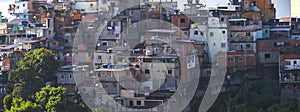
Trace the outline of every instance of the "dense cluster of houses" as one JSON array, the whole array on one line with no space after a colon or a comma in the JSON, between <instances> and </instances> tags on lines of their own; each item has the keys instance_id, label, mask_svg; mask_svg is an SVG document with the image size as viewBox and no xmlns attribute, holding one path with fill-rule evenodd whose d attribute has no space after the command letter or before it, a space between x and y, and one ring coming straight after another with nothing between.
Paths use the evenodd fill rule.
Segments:
<instances>
[{"instance_id":1,"label":"dense cluster of houses","mask_svg":"<svg viewBox=\"0 0 300 112\"><path fill-rule=\"evenodd\" d=\"M300 46L300 18L288 17L279 19L275 19L276 10L271 0L231 0L229 4L216 7L207 7L198 0L187 0L187 4L184 4L184 11L178 11L178 2L174 0L147 1L143 0L15 0L15 4L10 4L8 11L11 16L11 20L1 19L0 24L0 65L1 69L0 82L0 94L4 95L6 91L7 72L16 68L17 61L22 58L22 53L43 47L50 49L56 54L61 66L57 74L57 83L67 88L70 96L80 93L87 104L92 108L101 107L106 107L111 110L122 111L122 107L116 105L114 101L127 107L142 108L148 108L163 104L177 92L183 96L191 93L189 89L197 89L198 83L194 86L195 79L213 77L219 75L212 71L212 66L217 66L224 69L226 80L232 80L231 84L240 83L234 81L232 74L242 71L246 71L269 66L278 66L279 74L271 74L279 76L279 81L282 88L290 96L299 97L300 77ZM218 87L228 83L219 82L212 86L211 95L226 91L225 87L219 91ZM171 109L165 105L152 111L158 111ZM174 99L178 102L183 99ZM202 96L205 92L200 92ZM199 85L204 87L208 85Z\"/></svg>"}]
</instances>

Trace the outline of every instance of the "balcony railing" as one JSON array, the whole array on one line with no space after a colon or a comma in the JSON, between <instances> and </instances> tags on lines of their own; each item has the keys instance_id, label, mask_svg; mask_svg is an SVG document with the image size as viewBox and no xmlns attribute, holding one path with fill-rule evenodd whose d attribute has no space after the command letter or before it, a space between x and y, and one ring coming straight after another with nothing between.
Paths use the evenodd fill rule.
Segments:
<instances>
[{"instance_id":1,"label":"balcony railing","mask_svg":"<svg viewBox=\"0 0 300 112\"><path fill-rule=\"evenodd\" d=\"M285 68L285 70L300 70L300 65L286 65Z\"/></svg>"}]
</instances>

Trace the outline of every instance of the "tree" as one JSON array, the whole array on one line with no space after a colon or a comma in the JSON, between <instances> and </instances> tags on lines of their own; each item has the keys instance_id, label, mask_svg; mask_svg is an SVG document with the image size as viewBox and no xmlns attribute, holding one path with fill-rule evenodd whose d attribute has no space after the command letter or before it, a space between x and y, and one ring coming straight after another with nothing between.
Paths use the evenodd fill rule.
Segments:
<instances>
[{"instance_id":1,"label":"tree","mask_svg":"<svg viewBox=\"0 0 300 112\"><path fill-rule=\"evenodd\" d=\"M260 80L254 81L250 88L244 87L242 87L241 92L241 94L235 95L235 97L228 95L224 97L223 96L224 102L216 102L213 107L217 108L221 111L240 112L296 112L298 109L298 104L299 100L297 101L292 101L286 100L281 98L281 90L280 88L277 80L267 79L262 79L264 80ZM211 108L210 111L215 111L216 109ZM218 95L222 97L222 94Z\"/></svg>"},{"instance_id":2,"label":"tree","mask_svg":"<svg viewBox=\"0 0 300 112\"><path fill-rule=\"evenodd\" d=\"M41 105L43 111L57 111L59 110L56 110L60 108L56 108L60 105L64 105L63 102L63 98L66 94L66 88L60 87L55 87L57 88L53 87L47 86L41 89L41 91L37 92L36 95L36 102L40 105Z\"/></svg>"},{"instance_id":3,"label":"tree","mask_svg":"<svg viewBox=\"0 0 300 112\"><path fill-rule=\"evenodd\" d=\"M37 112L41 110L39 106L37 104L27 100L27 101L24 100L20 97L14 97L12 100L12 104L10 110L6 110L6 111L11 112Z\"/></svg>"},{"instance_id":4,"label":"tree","mask_svg":"<svg viewBox=\"0 0 300 112\"><path fill-rule=\"evenodd\" d=\"M280 99L280 101L274 104L267 109L268 112L298 112L299 108L298 110L298 101L296 100L292 100Z\"/></svg>"},{"instance_id":5,"label":"tree","mask_svg":"<svg viewBox=\"0 0 300 112\"><path fill-rule=\"evenodd\" d=\"M45 86L46 82L55 80L55 73L57 72L59 65L58 61L55 59L55 55L49 50L43 48L25 53L25 57L18 62L18 68L9 72L9 80L13 85L13 91L5 96L3 103L6 111L11 112L34 112L47 111L71 112L75 111L88 112L90 111L86 106L81 103L74 102L66 100L66 88L62 87L57 87Z\"/></svg>"},{"instance_id":6,"label":"tree","mask_svg":"<svg viewBox=\"0 0 300 112\"><path fill-rule=\"evenodd\" d=\"M12 95L7 95L4 100L6 100L3 102L11 102L4 105L6 111L11 112L39 112L43 111L48 112L73 112L77 111L82 112L90 112L89 108L87 107L83 104L65 99L66 95L66 88L62 87L55 87L48 86L41 88L41 90L37 92L36 91L35 100L24 100L23 98L19 97L12 97Z\"/></svg>"},{"instance_id":7,"label":"tree","mask_svg":"<svg viewBox=\"0 0 300 112\"><path fill-rule=\"evenodd\" d=\"M25 53L25 55L23 59L18 62L18 67L21 68L27 68L33 71L36 75L37 76L41 77L45 82L53 80L55 77L54 75L57 71L59 67L59 63L55 58L55 54L51 51L44 48L42 48L29 52Z\"/></svg>"},{"instance_id":8,"label":"tree","mask_svg":"<svg viewBox=\"0 0 300 112\"><path fill-rule=\"evenodd\" d=\"M14 88L13 92L14 96L19 96L25 99L30 98L42 87L44 86L47 81L50 81L55 79L55 72L57 72L59 65L58 67L58 62L55 58L55 55L49 50L42 48L40 49L25 53L25 54L24 58L19 61L18 64L18 68L9 72L9 81L14 84Z\"/></svg>"},{"instance_id":9,"label":"tree","mask_svg":"<svg viewBox=\"0 0 300 112\"><path fill-rule=\"evenodd\" d=\"M10 110L11 108L11 106L13 98L12 94L6 94L3 100L4 108L6 110Z\"/></svg>"}]
</instances>

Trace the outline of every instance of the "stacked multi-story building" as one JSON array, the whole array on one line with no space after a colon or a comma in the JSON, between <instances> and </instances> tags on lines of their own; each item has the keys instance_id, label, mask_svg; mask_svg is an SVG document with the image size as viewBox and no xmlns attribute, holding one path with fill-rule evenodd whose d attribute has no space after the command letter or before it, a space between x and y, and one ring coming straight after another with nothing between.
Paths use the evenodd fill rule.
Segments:
<instances>
[{"instance_id":1,"label":"stacked multi-story building","mask_svg":"<svg viewBox=\"0 0 300 112\"><path fill-rule=\"evenodd\" d=\"M192 96L196 93L190 91L201 85L203 90L199 94L203 96L209 83L193 84L200 77L207 82L210 78L223 77L221 81L209 86L209 94L217 94L226 90L222 80L229 80L230 84L240 84L243 77L237 73L265 67L279 65L279 81L282 88L289 94L289 90L298 90L298 73L299 57L297 44L300 34L299 23L300 19L292 17L280 19L275 19L275 8L271 0L232 0L230 4L213 8L209 8L198 0L187 0L188 4L184 4L184 12L177 10L179 2L175 1L107 0L20 0L16 0L15 4L10 4L9 11L13 20L6 22L0 23L0 60L1 74L0 81L1 85L0 92L6 94L5 75L10 70L16 68L16 64L24 52L43 47L49 48L56 54L61 66L57 74L57 84L67 88L70 96L80 94L85 102L92 108L105 107L109 110L118 111L130 111L120 105L132 108L148 108L163 105L157 111L173 110L169 106L176 102L184 102L189 99L172 99L175 94ZM167 104L169 99L173 100L173 103ZM217 73L216 67L221 72Z\"/></svg>"}]
</instances>

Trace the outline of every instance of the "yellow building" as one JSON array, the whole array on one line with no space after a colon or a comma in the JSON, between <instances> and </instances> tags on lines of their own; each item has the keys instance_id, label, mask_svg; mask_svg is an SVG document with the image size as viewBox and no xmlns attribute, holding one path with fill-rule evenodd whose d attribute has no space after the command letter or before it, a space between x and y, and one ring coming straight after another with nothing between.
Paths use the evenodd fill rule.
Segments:
<instances>
[{"instance_id":1,"label":"yellow building","mask_svg":"<svg viewBox=\"0 0 300 112\"><path fill-rule=\"evenodd\" d=\"M291 17L300 17L300 0L291 0Z\"/></svg>"}]
</instances>

